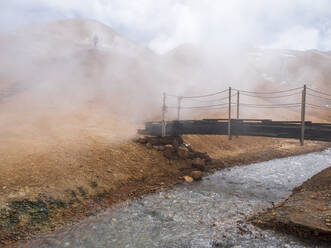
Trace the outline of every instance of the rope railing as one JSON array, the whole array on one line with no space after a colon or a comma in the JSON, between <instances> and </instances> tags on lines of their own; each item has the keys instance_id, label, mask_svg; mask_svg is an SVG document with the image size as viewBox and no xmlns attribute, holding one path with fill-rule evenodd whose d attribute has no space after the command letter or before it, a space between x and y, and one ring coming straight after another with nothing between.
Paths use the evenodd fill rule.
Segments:
<instances>
[{"instance_id":1,"label":"rope railing","mask_svg":"<svg viewBox=\"0 0 331 248\"><path fill-rule=\"evenodd\" d=\"M249 104L241 103L240 106L250 107L255 108L279 108L296 107L300 107L301 105L301 103L295 103L279 104Z\"/></svg>"},{"instance_id":2,"label":"rope railing","mask_svg":"<svg viewBox=\"0 0 331 248\"><path fill-rule=\"evenodd\" d=\"M228 106L228 104L226 103L222 104L216 104L214 105L200 106L186 107L182 107L182 109L198 109L203 108L201 109L206 108L210 108L220 106ZM235 105L234 103L230 105Z\"/></svg>"},{"instance_id":3,"label":"rope railing","mask_svg":"<svg viewBox=\"0 0 331 248\"><path fill-rule=\"evenodd\" d=\"M234 87L233 91L234 90L245 93L256 94L278 94L282 93L289 92L297 90L302 89L302 87L298 87L296 88L292 88L287 90L279 91L263 92L248 91L244 90L235 89Z\"/></svg>"},{"instance_id":4,"label":"rope railing","mask_svg":"<svg viewBox=\"0 0 331 248\"><path fill-rule=\"evenodd\" d=\"M254 98L273 99L290 97L291 96L298 96L301 92L297 92L289 94L277 96L267 96L263 95L261 96L257 96L251 95L252 93L261 94L277 94L281 93L294 91L303 88L299 87L295 88L289 89L288 90L268 92L257 92L234 89L237 93L231 95L231 97L235 97L238 94ZM194 99L194 98L212 96L228 91L229 90L224 90L212 94L197 96L181 96L171 95L167 94L167 96L171 96L179 98L182 101L189 101L206 103L210 103L227 100L229 99L229 96L217 99L207 100ZM240 103L240 106L242 106L254 108L254 107L259 108L277 108L294 107L298 107L303 103L280 103L266 104L244 103ZM202 109L213 108L222 106L229 105L229 103L221 103L219 104L204 105L196 106L180 106L180 110L198 109ZM331 98L322 97L308 93L306 95L319 98L326 100L331 100ZM168 108L178 109L178 106L169 106ZM239 105L239 103L235 103L231 102L231 105ZM322 106L317 106L323 108L330 109L328 107ZM247 93L241 93L245 91Z\"/></svg>"},{"instance_id":5,"label":"rope railing","mask_svg":"<svg viewBox=\"0 0 331 248\"><path fill-rule=\"evenodd\" d=\"M331 98L324 97L312 94L308 93L306 94L309 96L310 96L321 99L329 101L331 101Z\"/></svg>"},{"instance_id":6,"label":"rope railing","mask_svg":"<svg viewBox=\"0 0 331 248\"><path fill-rule=\"evenodd\" d=\"M215 108L217 107L211 108L201 108L189 109L192 111L214 111L218 110L217 111L221 110L228 109L228 106L223 106L224 107L220 106L222 107L219 107Z\"/></svg>"},{"instance_id":7,"label":"rope railing","mask_svg":"<svg viewBox=\"0 0 331 248\"><path fill-rule=\"evenodd\" d=\"M188 98L184 98L182 99L186 101L201 102L212 102L223 101L229 99L228 95L227 97L220 98L218 99L207 100L203 100ZM236 95L237 94L233 94L232 97Z\"/></svg>"},{"instance_id":8,"label":"rope railing","mask_svg":"<svg viewBox=\"0 0 331 248\"><path fill-rule=\"evenodd\" d=\"M331 106L329 107L321 105L318 105L307 103L308 106L316 108L325 109L331 111Z\"/></svg>"},{"instance_id":9,"label":"rope railing","mask_svg":"<svg viewBox=\"0 0 331 248\"><path fill-rule=\"evenodd\" d=\"M199 98L203 98L217 95L227 92L227 90L222 90L224 91L221 91L214 93L204 95L194 96L182 96L183 99Z\"/></svg>"},{"instance_id":10,"label":"rope railing","mask_svg":"<svg viewBox=\"0 0 331 248\"><path fill-rule=\"evenodd\" d=\"M314 89L307 87L307 89L316 93L327 96L331 97L331 94L328 94Z\"/></svg>"},{"instance_id":11,"label":"rope railing","mask_svg":"<svg viewBox=\"0 0 331 248\"><path fill-rule=\"evenodd\" d=\"M271 98L269 99L276 98L281 98L293 96L301 94L301 92L298 92L290 94L278 96L258 96L245 93L240 92L241 95L247 96L255 98L260 98L267 99Z\"/></svg>"},{"instance_id":12,"label":"rope railing","mask_svg":"<svg viewBox=\"0 0 331 248\"><path fill-rule=\"evenodd\" d=\"M223 103L222 104L206 105L200 106L196 106L184 107L186 106L182 107L181 105L181 109L194 109L205 108L209 108L221 106L228 106L228 103ZM177 109L179 107L177 106L170 106L168 107L167 108ZM232 103L232 105L235 105L235 103Z\"/></svg>"},{"instance_id":13,"label":"rope railing","mask_svg":"<svg viewBox=\"0 0 331 248\"><path fill-rule=\"evenodd\" d=\"M221 94L227 92L227 89L222 91L217 92L204 95L187 96L182 96L170 94L166 94L166 96L174 97L179 98L179 97L183 99L189 99L198 98L202 98L209 97Z\"/></svg>"}]
</instances>

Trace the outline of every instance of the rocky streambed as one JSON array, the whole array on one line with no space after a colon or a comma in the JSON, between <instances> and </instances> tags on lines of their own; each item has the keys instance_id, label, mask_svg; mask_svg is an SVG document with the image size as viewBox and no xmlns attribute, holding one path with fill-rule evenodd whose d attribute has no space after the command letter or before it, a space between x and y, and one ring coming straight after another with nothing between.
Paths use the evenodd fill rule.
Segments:
<instances>
[{"instance_id":1,"label":"rocky streambed","mask_svg":"<svg viewBox=\"0 0 331 248\"><path fill-rule=\"evenodd\" d=\"M321 152L258 163L222 170L203 178L200 182L186 183L170 190L148 195L134 200L130 200L118 205L98 215L90 218L74 226L49 235L40 236L37 240L22 245L22 247L328 247L329 244L318 241L301 240L297 237L268 230L262 230L250 224L248 218L261 210L269 208L287 198L291 194L293 188L298 186L315 174L331 165L331 149Z\"/></svg>"}]
</instances>

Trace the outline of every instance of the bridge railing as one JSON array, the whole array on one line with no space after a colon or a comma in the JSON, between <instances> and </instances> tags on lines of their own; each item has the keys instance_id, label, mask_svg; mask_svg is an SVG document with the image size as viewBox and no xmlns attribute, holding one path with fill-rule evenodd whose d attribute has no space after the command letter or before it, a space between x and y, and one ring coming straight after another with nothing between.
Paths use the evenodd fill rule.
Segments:
<instances>
[{"instance_id":1,"label":"bridge railing","mask_svg":"<svg viewBox=\"0 0 331 248\"><path fill-rule=\"evenodd\" d=\"M252 91L242 90L230 87L224 90L202 95L183 96L163 93L162 120L162 135L166 136L166 121L167 111L170 109L177 111L176 120L181 120L182 112L187 110L194 111L224 111L227 115L228 124L227 131L228 138L232 140L231 125L232 121L231 120L240 118L241 112L241 108L262 109L297 109L301 114L301 119L299 122L301 125L300 141L302 146L304 143L306 120L306 108L313 109L331 111L331 95L315 89L310 88L305 85L303 87L299 87L278 91ZM167 105L168 101L166 99L171 98L178 101L173 105ZM235 118L232 117L233 108L236 111ZM262 103L257 103L258 100L265 102Z\"/></svg>"}]
</instances>

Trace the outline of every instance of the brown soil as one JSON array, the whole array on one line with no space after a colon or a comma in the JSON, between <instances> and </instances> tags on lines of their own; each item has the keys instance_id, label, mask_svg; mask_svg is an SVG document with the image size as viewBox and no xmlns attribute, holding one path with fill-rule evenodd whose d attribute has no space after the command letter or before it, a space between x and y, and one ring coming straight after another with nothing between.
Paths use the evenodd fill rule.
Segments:
<instances>
[{"instance_id":1,"label":"brown soil","mask_svg":"<svg viewBox=\"0 0 331 248\"><path fill-rule=\"evenodd\" d=\"M52 231L63 225L72 223L121 201L175 185L184 181L183 176L188 175L195 170L187 160L176 159L170 160L166 159L161 152L147 146L130 141L122 144L113 144L101 137L86 137L77 147L77 140L73 140L74 145L68 140L59 147L59 144L49 145L45 151L32 152L21 157L12 164L8 163L1 163L0 186L1 211L0 226L0 244L4 245L13 243L18 240L29 239L32 235L42 232ZM190 143L195 150L209 152L213 160L206 168L206 172L224 168L230 166L321 150L328 147L328 143L308 142L302 148L297 140L243 137L235 138L230 143L226 137L184 136L185 143Z\"/></svg>"},{"instance_id":2,"label":"brown soil","mask_svg":"<svg viewBox=\"0 0 331 248\"><path fill-rule=\"evenodd\" d=\"M288 199L271 209L252 218L252 222L260 227L276 229L280 231L294 233L301 237L310 238L317 238L331 242L331 166L311 178L300 186L294 189L292 194Z\"/></svg>"},{"instance_id":3,"label":"brown soil","mask_svg":"<svg viewBox=\"0 0 331 248\"><path fill-rule=\"evenodd\" d=\"M226 136L200 135L190 135L188 136L184 136L184 140L188 143L196 150L207 152L215 161L215 163L223 163L227 165L231 165L248 164L248 163L265 161L277 158L301 154L319 150L328 147L330 143L311 141L305 141L304 147L300 146L298 140L292 139L282 139L258 137L234 137L230 142Z\"/></svg>"}]
</instances>

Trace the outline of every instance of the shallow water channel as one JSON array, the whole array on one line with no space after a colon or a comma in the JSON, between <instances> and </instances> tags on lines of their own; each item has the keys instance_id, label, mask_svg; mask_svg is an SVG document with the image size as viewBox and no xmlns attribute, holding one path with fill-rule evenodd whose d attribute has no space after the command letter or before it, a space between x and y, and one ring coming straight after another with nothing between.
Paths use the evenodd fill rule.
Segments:
<instances>
[{"instance_id":1,"label":"shallow water channel","mask_svg":"<svg viewBox=\"0 0 331 248\"><path fill-rule=\"evenodd\" d=\"M28 247L159 247L296 247L328 247L325 243L312 244L307 241L301 241L295 237L270 231L262 230L247 223L244 218L272 206L272 202L277 203L287 198L293 189L315 174L331 165L331 149L326 151L247 165L220 171L206 177L200 182L178 186L171 190L145 196L140 199L125 202L114 207L71 228L59 233L44 236L38 240L30 243Z\"/></svg>"}]
</instances>

